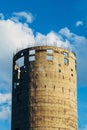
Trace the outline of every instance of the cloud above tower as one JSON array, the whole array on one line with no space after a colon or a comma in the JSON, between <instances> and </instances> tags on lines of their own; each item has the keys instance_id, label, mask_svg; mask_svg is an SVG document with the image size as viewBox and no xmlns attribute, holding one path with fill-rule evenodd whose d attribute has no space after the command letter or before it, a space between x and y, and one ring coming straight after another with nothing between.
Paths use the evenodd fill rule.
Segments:
<instances>
[{"instance_id":1,"label":"cloud above tower","mask_svg":"<svg viewBox=\"0 0 87 130\"><path fill-rule=\"evenodd\" d=\"M83 21L80 21L80 20L76 22L76 27L83 26L84 22L83 24Z\"/></svg>"},{"instance_id":2,"label":"cloud above tower","mask_svg":"<svg viewBox=\"0 0 87 130\"><path fill-rule=\"evenodd\" d=\"M31 23L33 20L33 16L31 13L23 12L17 12L13 13L12 17L10 17L6 19L3 13L0 13L1 18L0 21L0 37L1 35L0 42L0 49L1 47L0 55L0 59L1 63L0 72L2 73L4 69L4 72L1 78L0 79L2 81L3 79L7 79L6 82L7 84L9 81L9 76L7 76L11 70L10 71L11 65L11 60L13 52L14 52L18 49L20 50L27 47L34 46L38 46L47 45L56 46L64 48L71 50L75 50L78 56L78 61L80 62L81 66L79 65L79 67L82 71L80 75L81 76L84 71L84 69L82 69L83 63L84 61L81 54L85 54L86 56L86 46L87 40L84 36L80 36L71 32L67 27L61 29L57 32L56 32L52 30L47 34L43 34L40 32L33 32L33 29L29 27L29 22ZM22 23L23 22L19 20L23 17L24 18L26 18L26 21ZM13 19L14 15L16 19L17 17L17 22L14 20ZM0 81L1 86L5 86ZM85 56L85 60L87 59ZM7 66L4 65L7 64ZM8 66L8 70L7 68ZM81 79L80 81L82 81ZM84 82L85 84L85 81Z\"/></svg>"},{"instance_id":3,"label":"cloud above tower","mask_svg":"<svg viewBox=\"0 0 87 130\"><path fill-rule=\"evenodd\" d=\"M13 15L11 19L15 22L19 22L21 20L25 20L26 23L32 23L34 19L33 15L32 14L32 13L21 11L23 12L14 12Z\"/></svg>"}]
</instances>

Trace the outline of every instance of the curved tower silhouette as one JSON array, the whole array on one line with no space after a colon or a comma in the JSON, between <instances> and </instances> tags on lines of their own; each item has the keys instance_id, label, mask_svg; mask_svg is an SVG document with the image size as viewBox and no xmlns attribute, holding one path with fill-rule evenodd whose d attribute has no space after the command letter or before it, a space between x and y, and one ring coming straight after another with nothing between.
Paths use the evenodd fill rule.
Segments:
<instances>
[{"instance_id":1,"label":"curved tower silhouette","mask_svg":"<svg viewBox=\"0 0 87 130\"><path fill-rule=\"evenodd\" d=\"M13 58L13 78L12 99L12 130L78 130L77 111L77 85L76 64L76 58L75 54L65 49L59 48L60 47L46 46L36 46L38 47L33 47L22 50L15 54Z\"/></svg>"}]
</instances>

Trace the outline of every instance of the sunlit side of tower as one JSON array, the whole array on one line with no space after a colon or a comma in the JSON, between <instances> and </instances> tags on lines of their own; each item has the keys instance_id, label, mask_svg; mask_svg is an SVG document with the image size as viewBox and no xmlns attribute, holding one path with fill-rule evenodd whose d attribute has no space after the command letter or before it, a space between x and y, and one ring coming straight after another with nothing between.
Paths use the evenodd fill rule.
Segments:
<instances>
[{"instance_id":1,"label":"sunlit side of tower","mask_svg":"<svg viewBox=\"0 0 87 130\"><path fill-rule=\"evenodd\" d=\"M77 103L77 86L76 65L76 58L75 54L65 49L60 48L51 46L40 46L36 47L33 47L22 50L15 54L13 58L13 78L12 99L12 129L10 130L78 130Z\"/></svg>"}]
</instances>

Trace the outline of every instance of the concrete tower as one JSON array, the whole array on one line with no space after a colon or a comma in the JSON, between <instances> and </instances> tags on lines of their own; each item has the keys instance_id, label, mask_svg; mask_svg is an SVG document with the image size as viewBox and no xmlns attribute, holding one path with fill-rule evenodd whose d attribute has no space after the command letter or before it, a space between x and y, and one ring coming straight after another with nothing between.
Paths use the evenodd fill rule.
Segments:
<instances>
[{"instance_id":1,"label":"concrete tower","mask_svg":"<svg viewBox=\"0 0 87 130\"><path fill-rule=\"evenodd\" d=\"M10 130L78 130L77 111L77 87L76 66L76 58L75 54L67 50L61 48L50 46L37 46L39 47L34 47L28 48L18 52L13 58L13 73L12 104L12 129Z\"/></svg>"}]
</instances>

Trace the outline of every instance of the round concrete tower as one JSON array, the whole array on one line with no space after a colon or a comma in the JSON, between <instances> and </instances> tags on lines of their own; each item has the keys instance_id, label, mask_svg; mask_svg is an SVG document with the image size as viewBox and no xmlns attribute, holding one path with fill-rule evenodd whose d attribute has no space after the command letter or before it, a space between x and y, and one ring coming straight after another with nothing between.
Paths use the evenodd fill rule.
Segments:
<instances>
[{"instance_id":1,"label":"round concrete tower","mask_svg":"<svg viewBox=\"0 0 87 130\"><path fill-rule=\"evenodd\" d=\"M78 130L77 111L77 87L76 66L76 58L75 54L65 49L60 48L51 46L37 46L39 47L34 47L28 48L18 52L15 56L14 54L13 63L13 76L12 107L12 130Z\"/></svg>"}]
</instances>

